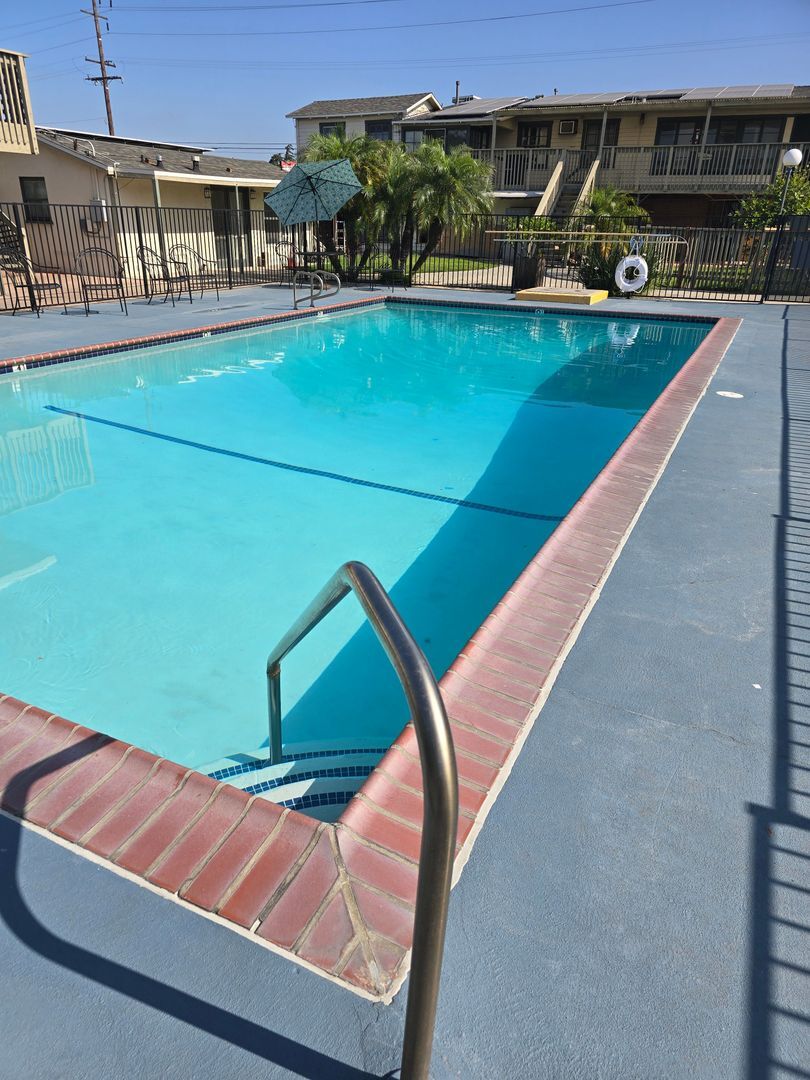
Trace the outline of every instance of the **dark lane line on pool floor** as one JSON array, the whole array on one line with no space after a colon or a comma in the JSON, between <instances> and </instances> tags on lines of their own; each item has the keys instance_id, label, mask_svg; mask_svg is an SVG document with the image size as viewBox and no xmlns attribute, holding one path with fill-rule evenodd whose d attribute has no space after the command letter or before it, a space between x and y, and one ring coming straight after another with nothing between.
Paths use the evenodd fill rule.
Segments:
<instances>
[{"instance_id":1,"label":"dark lane line on pool floor","mask_svg":"<svg viewBox=\"0 0 810 1080\"><path fill-rule=\"evenodd\" d=\"M463 508L532 520L559 523L563 516L541 514L467 500L439 494L387 484L334 472L288 463L215 446L87 414L50 405L44 405L47 410L116 429L235 459L263 465L285 471L328 479L359 486L451 505Z\"/></svg>"}]
</instances>

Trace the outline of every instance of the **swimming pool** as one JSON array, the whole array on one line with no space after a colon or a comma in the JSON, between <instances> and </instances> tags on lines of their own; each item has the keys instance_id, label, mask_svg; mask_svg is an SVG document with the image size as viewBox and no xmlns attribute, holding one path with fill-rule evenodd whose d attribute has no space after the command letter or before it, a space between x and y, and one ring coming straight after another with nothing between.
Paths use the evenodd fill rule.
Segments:
<instances>
[{"instance_id":1,"label":"swimming pool","mask_svg":"<svg viewBox=\"0 0 810 1080\"><path fill-rule=\"evenodd\" d=\"M707 323L435 307L398 303L81 361L0 379L2 559L0 563L0 625L14 629L2 635L0 673L3 690L193 768L266 745L265 655L336 568L349 558L364 561L378 574L439 676L710 329ZM375 639L348 602L330 616L285 663L285 740L296 753L328 745L388 746L407 717L400 689Z\"/></svg>"}]
</instances>

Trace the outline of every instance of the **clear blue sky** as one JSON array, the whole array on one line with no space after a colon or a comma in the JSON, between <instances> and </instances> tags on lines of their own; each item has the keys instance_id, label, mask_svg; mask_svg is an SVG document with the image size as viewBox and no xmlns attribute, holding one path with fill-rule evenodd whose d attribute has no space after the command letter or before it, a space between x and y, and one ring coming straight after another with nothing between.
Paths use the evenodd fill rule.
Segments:
<instances>
[{"instance_id":1,"label":"clear blue sky","mask_svg":"<svg viewBox=\"0 0 810 1080\"><path fill-rule=\"evenodd\" d=\"M810 0L636 0L621 6L594 6L611 0L356 0L352 3L278 0L121 0L101 0L111 28L104 36L106 52L125 81L111 85L117 133L206 144L269 144L267 149L233 151L241 156L269 157L272 146L293 139L293 127L284 114L313 99L429 90L448 103L458 77L463 92L487 96L705 85L778 82L810 83ZM90 0L39 0L27 5L7 5L0 17L0 46L29 53L29 74L37 123L105 131L102 91L83 79L93 69L83 57L96 55L92 21L77 11ZM556 10L554 14L480 22L461 21ZM397 24L446 22L446 25L394 28Z\"/></svg>"}]
</instances>

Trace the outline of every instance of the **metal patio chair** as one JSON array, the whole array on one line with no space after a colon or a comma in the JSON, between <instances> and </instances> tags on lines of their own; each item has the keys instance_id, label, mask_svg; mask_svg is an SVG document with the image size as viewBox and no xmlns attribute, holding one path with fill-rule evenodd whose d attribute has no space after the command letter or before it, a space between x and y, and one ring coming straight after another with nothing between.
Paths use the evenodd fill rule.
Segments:
<instances>
[{"instance_id":1,"label":"metal patio chair","mask_svg":"<svg viewBox=\"0 0 810 1080\"><path fill-rule=\"evenodd\" d=\"M200 254L195 248L185 244L176 244L169 250L169 258L176 265L184 268L189 277L193 288L200 288L200 297L202 299L204 288L214 286L218 302L220 298L217 272L215 264Z\"/></svg>"},{"instance_id":2,"label":"metal patio chair","mask_svg":"<svg viewBox=\"0 0 810 1080\"><path fill-rule=\"evenodd\" d=\"M287 283L292 284L296 273L300 271L305 271L309 269L303 256L292 241L282 240L275 245L275 252L280 264L282 284Z\"/></svg>"},{"instance_id":3,"label":"metal patio chair","mask_svg":"<svg viewBox=\"0 0 810 1080\"><path fill-rule=\"evenodd\" d=\"M143 245L138 248L136 254L143 268L148 300L150 304L156 293L156 284L165 287L164 304L169 298L175 307L175 295L180 297L187 292L190 303L193 303L191 292L191 277L186 267L181 264L174 264L172 260L165 258L149 246Z\"/></svg>"},{"instance_id":4,"label":"metal patio chair","mask_svg":"<svg viewBox=\"0 0 810 1080\"><path fill-rule=\"evenodd\" d=\"M128 316L128 310L124 285L125 268L123 262L112 252L102 247L94 246L82 250L77 257L74 264L75 273L79 276L80 286L86 317L90 314L90 300L118 299L120 308Z\"/></svg>"},{"instance_id":5,"label":"metal patio chair","mask_svg":"<svg viewBox=\"0 0 810 1080\"><path fill-rule=\"evenodd\" d=\"M22 307L21 296L26 297L30 305L30 310L40 317L42 305L39 299L59 294L64 311L67 315L67 306L60 271L54 268L33 263L21 250L12 248L0 249L0 273L4 278L13 302L12 316ZM44 279L40 275L48 275Z\"/></svg>"}]
</instances>

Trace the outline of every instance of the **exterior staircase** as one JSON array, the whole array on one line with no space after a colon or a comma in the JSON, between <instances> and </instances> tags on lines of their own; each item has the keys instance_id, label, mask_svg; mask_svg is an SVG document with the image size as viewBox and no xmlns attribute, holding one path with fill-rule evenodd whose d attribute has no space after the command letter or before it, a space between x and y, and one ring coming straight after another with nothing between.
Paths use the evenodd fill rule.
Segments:
<instances>
[{"instance_id":1,"label":"exterior staircase","mask_svg":"<svg viewBox=\"0 0 810 1080\"><path fill-rule=\"evenodd\" d=\"M0 250L8 250L23 251L17 227L13 220L2 210L0 210Z\"/></svg>"},{"instance_id":2,"label":"exterior staircase","mask_svg":"<svg viewBox=\"0 0 810 1080\"><path fill-rule=\"evenodd\" d=\"M560 219L566 219L570 216L577 201L582 186L578 184L564 184L554 207L553 213L555 218Z\"/></svg>"},{"instance_id":3,"label":"exterior staircase","mask_svg":"<svg viewBox=\"0 0 810 1080\"><path fill-rule=\"evenodd\" d=\"M246 754L236 754L205 765L199 770L214 779L225 782L279 805L295 809L323 821L334 821L339 817L349 800L362 785L388 747L355 745L348 747L338 746L324 748L323 744L301 744L289 747L281 762L275 765L269 764L266 746Z\"/></svg>"}]
</instances>

